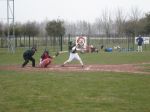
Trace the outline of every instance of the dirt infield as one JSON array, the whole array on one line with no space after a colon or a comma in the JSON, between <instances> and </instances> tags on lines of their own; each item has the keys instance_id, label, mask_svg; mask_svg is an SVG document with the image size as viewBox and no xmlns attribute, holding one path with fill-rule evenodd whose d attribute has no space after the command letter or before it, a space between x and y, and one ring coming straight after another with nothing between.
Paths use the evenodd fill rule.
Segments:
<instances>
[{"instance_id":1,"label":"dirt infield","mask_svg":"<svg viewBox=\"0 0 150 112\"><path fill-rule=\"evenodd\" d=\"M143 71L144 67L139 66L139 64L122 64L116 65L118 64L114 65L102 65L98 64L86 65L82 68L80 65L73 64L69 64L62 67L60 66L62 65L51 65L46 68L32 67L30 66L32 65L27 65L27 66L23 68L19 65L10 65L0 66L0 70L14 71L27 72L33 72L38 71L36 72L40 71L42 72L46 71L50 71L65 72L92 72L97 71L104 72L102 71L109 72L122 72L135 73L139 73L150 74L149 72L145 72Z\"/></svg>"}]
</instances>

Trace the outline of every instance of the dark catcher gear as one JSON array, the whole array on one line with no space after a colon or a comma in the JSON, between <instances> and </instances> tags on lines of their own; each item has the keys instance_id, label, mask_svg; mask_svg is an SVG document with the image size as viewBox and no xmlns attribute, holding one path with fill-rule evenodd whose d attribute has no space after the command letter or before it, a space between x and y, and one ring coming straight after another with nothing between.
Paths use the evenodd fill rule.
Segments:
<instances>
[{"instance_id":1,"label":"dark catcher gear","mask_svg":"<svg viewBox=\"0 0 150 112\"><path fill-rule=\"evenodd\" d=\"M30 49L32 50L27 50L23 53L23 57L25 61L24 62L22 65L22 67L26 66L29 62L30 61L32 61L32 67L35 67L35 59L32 57L35 53L36 49Z\"/></svg>"}]
</instances>

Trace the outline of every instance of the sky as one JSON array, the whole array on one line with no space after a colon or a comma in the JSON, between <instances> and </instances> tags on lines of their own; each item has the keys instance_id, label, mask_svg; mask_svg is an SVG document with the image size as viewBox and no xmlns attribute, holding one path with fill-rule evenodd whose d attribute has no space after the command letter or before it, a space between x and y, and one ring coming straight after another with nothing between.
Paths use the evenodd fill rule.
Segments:
<instances>
[{"instance_id":1,"label":"sky","mask_svg":"<svg viewBox=\"0 0 150 112\"><path fill-rule=\"evenodd\" d=\"M120 9L124 12L122 13L127 13L131 12L131 9L137 8L142 12L150 12L150 0L14 0L15 2L15 21L21 22L34 21L41 22L45 20L61 19L62 20L73 22L77 21L84 20L88 22L94 22L96 19L97 18L101 17L102 13L106 10L110 12L113 16L117 9ZM3 2L8 0L0 0L0 13L2 12L4 13L5 12L4 9L5 9L4 5L5 3ZM4 18L2 14L0 14L0 18L2 20L1 18Z\"/></svg>"}]
</instances>

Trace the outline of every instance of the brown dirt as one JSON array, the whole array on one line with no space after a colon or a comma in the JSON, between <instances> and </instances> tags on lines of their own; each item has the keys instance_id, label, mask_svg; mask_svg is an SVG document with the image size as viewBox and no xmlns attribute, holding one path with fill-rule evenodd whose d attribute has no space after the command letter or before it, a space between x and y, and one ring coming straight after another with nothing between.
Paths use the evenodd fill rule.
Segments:
<instances>
[{"instance_id":1,"label":"brown dirt","mask_svg":"<svg viewBox=\"0 0 150 112\"><path fill-rule=\"evenodd\" d=\"M36 67L34 68L30 66L32 65L27 65L27 66L23 68L19 65L10 65L0 66L0 70L15 71L26 72L30 71L28 72L33 72L37 71L35 72L42 71L40 72L49 71L66 72L91 72L98 71L103 72L101 71L110 72L122 72L135 73L139 73L150 74L149 72L145 72L143 71L143 67L137 65L140 65L138 64L127 64L111 65L101 65L99 64L85 65L82 69L81 65L73 64L69 64L62 67L60 66L62 65L51 65L46 68L42 68Z\"/></svg>"}]
</instances>

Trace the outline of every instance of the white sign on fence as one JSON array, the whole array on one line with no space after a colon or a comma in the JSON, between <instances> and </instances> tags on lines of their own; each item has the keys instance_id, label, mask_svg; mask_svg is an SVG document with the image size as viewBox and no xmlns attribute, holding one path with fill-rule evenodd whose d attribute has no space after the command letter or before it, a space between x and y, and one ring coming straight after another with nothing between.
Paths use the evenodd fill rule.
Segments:
<instances>
[{"instance_id":1,"label":"white sign on fence","mask_svg":"<svg viewBox=\"0 0 150 112\"><path fill-rule=\"evenodd\" d=\"M76 45L79 47L76 49L86 49L87 43L87 37L83 36L79 36L77 37L76 38Z\"/></svg>"}]
</instances>

